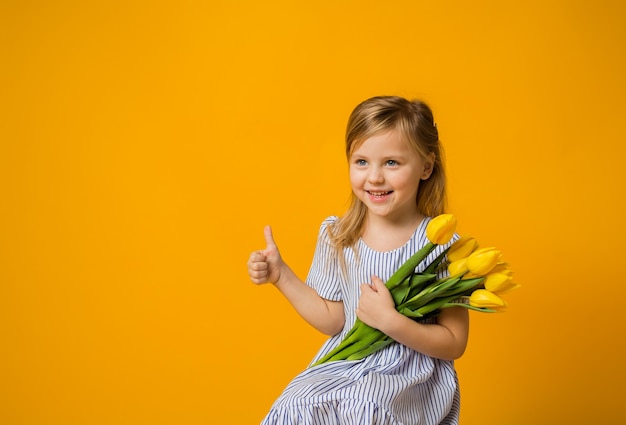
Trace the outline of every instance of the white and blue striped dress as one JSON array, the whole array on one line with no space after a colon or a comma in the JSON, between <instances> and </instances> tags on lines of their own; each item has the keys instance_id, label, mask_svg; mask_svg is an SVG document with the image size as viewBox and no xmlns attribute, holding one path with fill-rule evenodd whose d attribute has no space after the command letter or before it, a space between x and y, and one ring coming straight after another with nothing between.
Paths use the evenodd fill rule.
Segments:
<instances>
[{"instance_id":1,"label":"white and blue striped dress","mask_svg":"<svg viewBox=\"0 0 626 425\"><path fill-rule=\"evenodd\" d=\"M339 361L327 363L307 369L294 378L273 405L262 424L337 425L341 424L412 425L458 424L460 400L457 376L452 362L432 358L397 343L393 344L359 361ZM330 300L343 300L346 318L344 329L324 344L311 363L322 357L336 346L350 329L355 321L361 283L371 282L371 276L375 275L386 281L414 253L427 243L425 231L429 218L423 220L412 237L403 247L387 252L374 251L361 240L357 243L358 263L351 248L343 250L347 267L347 274L340 272L338 260L333 258L327 227L338 218L333 216L328 218L322 223L313 260L306 283L312 287L323 297ZM438 246L423 264L429 263L446 248Z\"/></svg>"}]
</instances>

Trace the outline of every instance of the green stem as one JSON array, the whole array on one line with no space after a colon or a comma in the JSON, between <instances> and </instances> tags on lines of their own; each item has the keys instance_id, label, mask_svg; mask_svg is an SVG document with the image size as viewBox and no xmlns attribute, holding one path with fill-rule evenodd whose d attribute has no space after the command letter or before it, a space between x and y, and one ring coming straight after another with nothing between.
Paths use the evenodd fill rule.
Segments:
<instances>
[{"instance_id":1,"label":"green stem","mask_svg":"<svg viewBox=\"0 0 626 425\"><path fill-rule=\"evenodd\" d=\"M410 276L405 279L398 285L391 289L390 292L394 301L395 305L397 305L404 301L408 294L411 289L411 282L412 276Z\"/></svg>"},{"instance_id":2,"label":"green stem","mask_svg":"<svg viewBox=\"0 0 626 425\"><path fill-rule=\"evenodd\" d=\"M337 353L327 360L328 362L342 360L347 360L353 355L360 352L385 338L387 336L379 331L375 329L371 328L372 332L368 335L364 337L360 340L349 346ZM321 362L317 362L316 365L320 363Z\"/></svg>"},{"instance_id":3,"label":"green stem","mask_svg":"<svg viewBox=\"0 0 626 425\"><path fill-rule=\"evenodd\" d=\"M440 289L449 287L457 283L461 279L457 278L448 278L446 279L437 281L429 285L423 289L417 294L408 299L408 300L400 306L404 307L408 307L413 310L429 302L433 299L441 295Z\"/></svg>"},{"instance_id":4,"label":"green stem","mask_svg":"<svg viewBox=\"0 0 626 425\"><path fill-rule=\"evenodd\" d=\"M315 366L326 362L342 351L350 349L354 345L367 338L373 332L378 332L361 321L357 318L354 325L340 343L332 350L314 364L311 366Z\"/></svg>"},{"instance_id":5,"label":"green stem","mask_svg":"<svg viewBox=\"0 0 626 425\"><path fill-rule=\"evenodd\" d=\"M401 302L405 302L413 297L419 293L427 286L433 283L436 276L435 274L427 274L419 273L412 275L410 283L410 289L404 297ZM401 303L396 303L397 305Z\"/></svg>"},{"instance_id":6,"label":"green stem","mask_svg":"<svg viewBox=\"0 0 626 425\"><path fill-rule=\"evenodd\" d=\"M442 306L442 308L455 307L460 307L481 312L490 313L495 313L496 311L497 310L490 309L483 307L476 307L469 304L463 303L455 303L451 302Z\"/></svg>"},{"instance_id":7,"label":"green stem","mask_svg":"<svg viewBox=\"0 0 626 425\"><path fill-rule=\"evenodd\" d=\"M483 278L479 278L463 280L456 278L451 278L449 282L445 282L434 288L428 288L422 293L399 306L397 310L403 312L408 317L421 317L433 312L443 307L444 304L455 300L465 295L469 295L483 280ZM413 314L405 313L408 308Z\"/></svg>"},{"instance_id":8,"label":"green stem","mask_svg":"<svg viewBox=\"0 0 626 425\"><path fill-rule=\"evenodd\" d=\"M448 247L422 272L425 274L431 274L436 273L436 269L437 269L439 265L445 257L450 248L451 247Z\"/></svg>"},{"instance_id":9,"label":"green stem","mask_svg":"<svg viewBox=\"0 0 626 425\"><path fill-rule=\"evenodd\" d=\"M386 283L387 288L392 289L399 285L408 277L415 272L415 269L436 246L437 245L429 242L409 258L389 279Z\"/></svg>"},{"instance_id":10,"label":"green stem","mask_svg":"<svg viewBox=\"0 0 626 425\"><path fill-rule=\"evenodd\" d=\"M389 337L385 335L384 338L371 344L370 346L358 352L353 354L346 358L346 360L359 360L364 358L369 355L386 347L395 341Z\"/></svg>"}]
</instances>

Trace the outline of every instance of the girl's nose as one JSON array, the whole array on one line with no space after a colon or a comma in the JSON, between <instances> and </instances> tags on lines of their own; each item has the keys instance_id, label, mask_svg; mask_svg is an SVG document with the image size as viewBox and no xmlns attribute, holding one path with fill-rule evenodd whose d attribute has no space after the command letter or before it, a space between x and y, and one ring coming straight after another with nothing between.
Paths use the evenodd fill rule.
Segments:
<instances>
[{"instance_id":1,"label":"girl's nose","mask_svg":"<svg viewBox=\"0 0 626 425\"><path fill-rule=\"evenodd\" d=\"M375 183L379 184L384 182L384 176L382 170L378 167L373 167L369 169L368 177L368 181L371 183Z\"/></svg>"}]
</instances>

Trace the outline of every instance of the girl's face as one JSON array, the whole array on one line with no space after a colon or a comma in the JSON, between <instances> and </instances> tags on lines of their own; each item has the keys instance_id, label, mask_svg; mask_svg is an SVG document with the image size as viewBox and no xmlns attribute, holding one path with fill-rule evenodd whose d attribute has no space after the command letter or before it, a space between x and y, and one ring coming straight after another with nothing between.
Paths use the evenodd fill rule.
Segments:
<instances>
[{"instance_id":1,"label":"girl's face","mask_svg":"<svg viewBox=\"0 0 626 425\"><path fill-rule=\"evenodd\" d=\"M380 217L395 221L411 219L419 215L416 198L420 180L429 178L434 164L432 160L423 158L401 140L399 133L395 129L391 131L375 135L365 140L351 155L349 168L351 186L354 193L368 208L368 214L373 214Z\"/></svg>"}]
</instances>

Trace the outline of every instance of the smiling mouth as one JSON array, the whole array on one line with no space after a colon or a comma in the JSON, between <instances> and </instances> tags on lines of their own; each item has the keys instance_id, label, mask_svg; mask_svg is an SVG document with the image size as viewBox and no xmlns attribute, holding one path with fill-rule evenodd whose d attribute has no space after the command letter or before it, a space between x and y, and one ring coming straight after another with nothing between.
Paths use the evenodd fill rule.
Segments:
<instances>
[{"instance_id":1,"label":"smiling mouth","mask_svg":"<svg viewBox=\"0 0 626 425\"><path fill-rule=\"evenodd\" d=\"M376 191L378 192L371 191L367 191L368 194L375 197L382 197L388 195L392 193L392 191Z\"/></svg>"}]
</instances>

